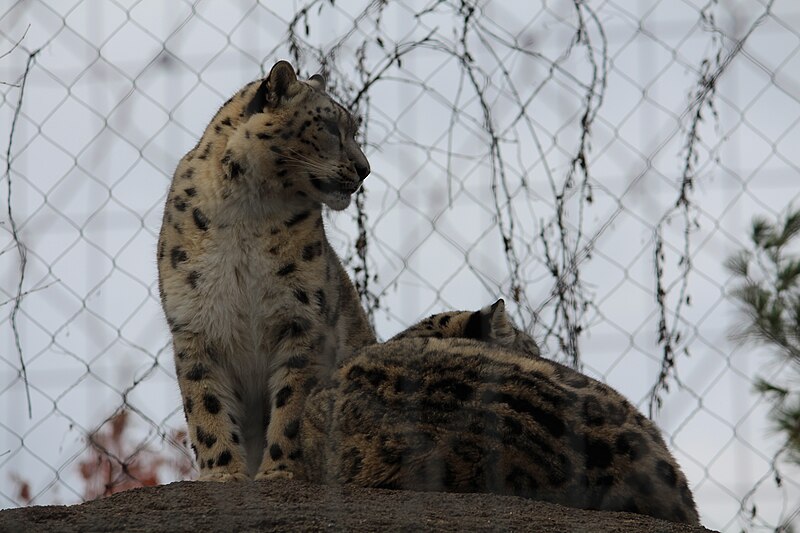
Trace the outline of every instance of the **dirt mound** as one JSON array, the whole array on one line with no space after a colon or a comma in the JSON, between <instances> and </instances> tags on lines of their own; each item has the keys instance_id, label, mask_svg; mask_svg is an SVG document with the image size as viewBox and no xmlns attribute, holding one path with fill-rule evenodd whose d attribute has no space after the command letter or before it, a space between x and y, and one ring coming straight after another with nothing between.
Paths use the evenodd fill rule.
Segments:
<instances>
[{"instance_id":1,"label":"dirt mound","mask_svg":"<svg viewBox=\"0 0 800 533\"><path fill-rule=\"evenodd\" d=\"M194 533L217 531L346 531L361 532L425 530L446 531L629 532L696 532L709 530L671 523L636 514L586 511L518 498L483 494L426 493L323 486L293 481L230 484L179 482L168 485L131 490L102 499L73 506L41 506L0 511L0 531L19 532L48 531L71 532L96 531L190 531Z\"/></svg>"}]
</instances>

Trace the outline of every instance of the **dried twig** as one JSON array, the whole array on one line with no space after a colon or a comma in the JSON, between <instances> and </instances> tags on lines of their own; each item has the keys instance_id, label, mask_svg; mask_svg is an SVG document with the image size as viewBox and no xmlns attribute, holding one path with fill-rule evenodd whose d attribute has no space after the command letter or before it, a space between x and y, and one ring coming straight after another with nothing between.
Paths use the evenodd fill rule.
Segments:
<instances>
[{"instance_id":1,"label":"dried twig","mask_svg":"<svg viewBox=\"0 0 800 533\"><path fill-rule=\"evenodd\" d=\"M19 357L21 373L25 387L29 419L32 418L32 406L30 394L30 390L17 321L17 317L24 294L22 290L27 262L27 249L20 239L12 208L12 180L11 176L12 144L18 118L21 110L27 78L34 60L40 49L37 49L29 54L24 72L19 87L19 95L17 104L13 117L9 134L9 139L6 154L6 169L5 174L7 182L7 210L12 237L15 243L20 259L20 274L17 287L17 291L10 316L12 329Z\"/></svg>"},{"instance_id":2,"label":"dried twig","mask_svg":"<svg viewBox=\"0 0 800 533\"><path fill-rule=\"evenodd\" d=\"M18 295L20 299L21 298L30 294L46 289L55 284L61 281L57 279L40 287L26 291L23 292ZM0 302L0 307L2 307L9 303L18 301L16 296L13 298L11 298L4 301Z\"/></svg>"},{"instance_id":3,"label":"dried twig","mask_svg":"<svg viewBox=\"0 0 800 533\"><path fill-rule=\"evenodd\" d=\"M30 23L26 28L21 37L14 43L10 49L0 55L0 59L4 58L11 54L22 42L25 38L29 29L30 29ZM12 83L1 81L0 80L0 84L13 87L20 87L20 83Z\"/></svg>"},{"instance_id":4,"label":"dried twig","mask_svg":"<svg viewBox=\"0 0 800 533\"><path fill-rule=\"evenodd\" d=\"M690 117L684 145L683 165L678 196L674 204L661 218L654 231L655 242L654 255L656 286L656 299L658 307L658 341L662 348L662 360L659 375L650 393L649 412L651 419L662 403L661 392L670 390L668 380L675 370L675 356L682 337L679 328L683 306L692 303L688 291L688 283L692 267L690 251L690 238L692 231L698 227L697 221L693 219L694 208L691 197L696 177L695 168L699 160L698 146L700 141L699 128L704 120L704 112L709 111L716 120L717 116L714 101L718 81L734 58L739 54L748 38L764 21L770 13L774 0L770 0L762 13L751 25L746 32L723 58L722 43L711 6L716 5L716 1L709 2L701 13L702 20L707 23L713 33L712 42L718 42L717 50L711 59L706 58L701 61L699 72L700 76L691 102L681 118ZM683 224L683 248L678 261L681 271L677 301L669 319L666 298L668 293L663 280L665 255L663 245L662 229L676 213L680 214ZM684 347L682 351L688 355L688 348Z\"/></svg>"},{"instance_id":5,"label":"dried twig","mask_svg":"<svg viewBox=\"0 0 800 533\"><path fill-rule=\"evenodd\" d=\"M554 333L564 354L574 367L580 367L579 337L583 331L583 317L591 304L589 297L584 293L579 268L580 263L591 256L591 241L584 245L583 220L585 207L593 201L592 191L589 179L589 157L591 129L604 98L608 69L607 39L601 23L595 13L583 2L575 0L574 5L577 21L575 33L567 49L562 55L562 60L568 57L575 46L582 45L586 50L586 54L592 73L585 90L584 103L578 147L571 161L565 178L560 188L554 190L556 214L554 220L540 231L540 237L545 248L545 264L555 281L550 300L555 300L555 312L548 332ZM565 216L568 202L577 194L578 223L574 234L569 230ZM600 41L596 48L586 21L591 21ZM548 233L552 229L557 235L557 250L548 242Z\"/></svg>"}]
</instances>

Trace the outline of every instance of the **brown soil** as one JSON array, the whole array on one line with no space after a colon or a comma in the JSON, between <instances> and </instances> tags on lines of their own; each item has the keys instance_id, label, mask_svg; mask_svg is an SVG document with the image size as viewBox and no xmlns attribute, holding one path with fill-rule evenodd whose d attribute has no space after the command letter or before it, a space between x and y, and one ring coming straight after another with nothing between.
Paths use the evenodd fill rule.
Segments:
<instances>
[{"instance_id":1,"label":"brown soil","mask_svg":"<svg viewBox=\"0 0 800 533\"><path fill-rule=\"evenodd\" d=\"M190 531L194 533L217 531L341 531L364 532L387 531L515 531L558 532L699 532L708 530L667 522L636 514L586 511L518 498L483 494L425 493L324 486L292 481L233 483L178 482L163 486L135 489L83 504L71 506L41 506L0 511L0 532L169 531Z\"/></svg>"}]
</instances>

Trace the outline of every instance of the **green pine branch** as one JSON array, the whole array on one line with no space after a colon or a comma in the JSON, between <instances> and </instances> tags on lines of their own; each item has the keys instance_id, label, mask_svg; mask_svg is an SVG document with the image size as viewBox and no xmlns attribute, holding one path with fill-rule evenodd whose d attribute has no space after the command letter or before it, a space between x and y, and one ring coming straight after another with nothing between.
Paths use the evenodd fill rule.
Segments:
<instances>
[{"instance_id":1,"label":"green pine branch","mask_svg":"<svg viewBox=\"0 0 800 533\"><path fill-rule=\"evenodd\" d=\"M780 378L780 382L770 382L763 378L756 379L755 389L771 401L770 419L774 429L786 438L789 459L800 465L800 371L800 281L800 258L795 253L800 247L800 210L790 211L783 220L771 221L763 217L753 217L749 246L731 255L725 262L726 269L734 276L735 284L730 294L736 301L741 312L742 326L734 338L742 343L750 342L769 347L777 360L791 362L788 373Z\"/></svg>"}]
</instances>

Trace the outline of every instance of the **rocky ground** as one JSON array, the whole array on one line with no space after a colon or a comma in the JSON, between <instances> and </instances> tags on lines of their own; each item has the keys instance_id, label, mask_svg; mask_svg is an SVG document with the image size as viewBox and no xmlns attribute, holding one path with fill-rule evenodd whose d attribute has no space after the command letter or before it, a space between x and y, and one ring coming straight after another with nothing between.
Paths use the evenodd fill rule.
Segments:
<instances>
[{"instance_id":1,"label":"rocky ground","mask_svg":"<svg viewBox=\"0 0 800 533\"><path fill-rule=\"evenodd\" d=\"M130 490L102 499L74 506L41 506L0 511L0 532L48 532L121 531L164 532L189 531L196 533L219 531L341 531L364 532L387 531L453 531L620 532L659 532L670 533L710 531L671 523L635 514L585 511L518 498L483 494L455 494L361 489L356 487L330 487L291 481L231 484L178 482L162 486Z\"/></svg>"}]
</instances>

